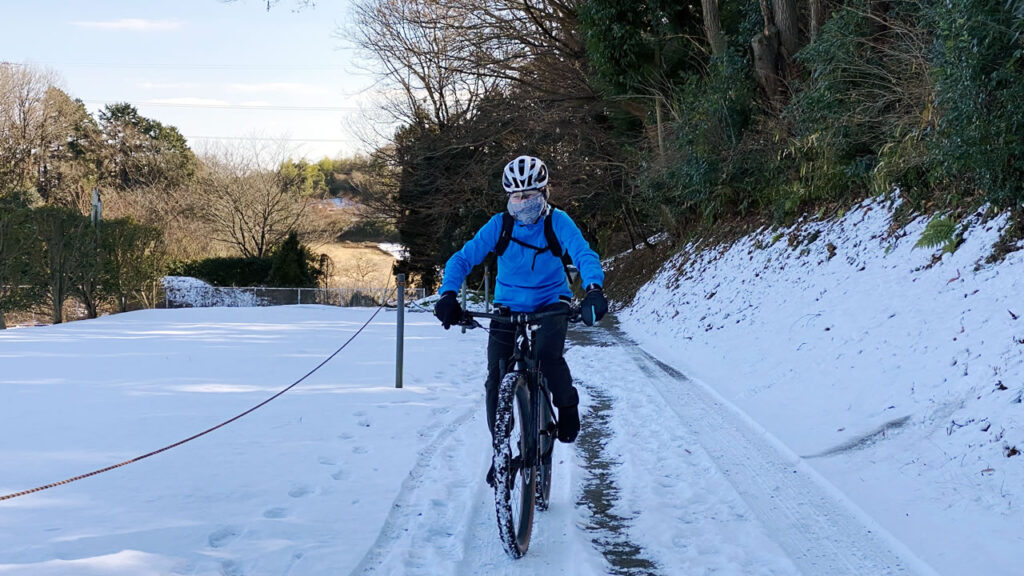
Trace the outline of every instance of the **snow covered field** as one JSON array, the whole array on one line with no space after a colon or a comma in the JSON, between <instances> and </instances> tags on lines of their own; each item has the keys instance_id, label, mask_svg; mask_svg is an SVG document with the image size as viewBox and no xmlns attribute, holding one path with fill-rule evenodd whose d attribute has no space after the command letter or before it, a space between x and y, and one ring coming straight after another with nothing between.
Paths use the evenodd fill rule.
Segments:
<instances>
[{"instance_id":1,"label":"snow covered field","mask_svg":"<svg viewBox=\"0 0 1024 576\"><path fill-rule=\"evenodd\" d=\"M483 415L484 331L445 331L427 314L407 313L405 387L394 389L395 311L383 311L335 358L292 390L232 424L150 458L50 490L0 501L0 575L525 574L1016 574L1024 560L1024 523L1017 497L1024 482L1024 458L1011 453L1024 447L1024 319L1024 259L1019 251L997 266L974 267L995 238L1000 221L972 226L964 246L931 268L931 250L910 249L925 223L912 223L905 238L888 238L889 209L873 201L831 224L804 223L795 249L771 230L711 254L671 263L615 324L576 330L567 355L582 392L584 429L576 446L559 445L551 509L537 516L532 549L520 562L506 558L497 540L491 492L483 481L490 449ZM0 331L0 497L121 462L184 439L249 409L296 381L346 342L374 314L374 309L290 306L273 308L211 308L143 311L57 326Z\"/></svg>"}]
</instances>

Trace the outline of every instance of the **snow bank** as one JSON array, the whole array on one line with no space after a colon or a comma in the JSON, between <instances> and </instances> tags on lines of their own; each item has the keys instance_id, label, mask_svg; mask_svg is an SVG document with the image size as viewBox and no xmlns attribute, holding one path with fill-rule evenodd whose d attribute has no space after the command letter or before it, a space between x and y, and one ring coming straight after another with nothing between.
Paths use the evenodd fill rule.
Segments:
<instances>
[{"instance_id":1,"label":"snow bank","mask_svg":"<svg viewBox=\"0 0 1024 576\"><path fill-rule=\"evenodd\" d=\"M253 294L231 289L215 287L196 278L177 276L167 276L162 279L168 307L252 307L261 305L261 300Z\"/></svg>"},{"instance_id":2,"label":"snow bank","mask_svg":"<svg viewBox=\"0 0 1024 576\"><path fill-rule=\"evenodd\" d=\"M864 202L837 221L805 221L786 229L764 229L725 247L690 246L668 262L619 317L628 333L650 351L713 387L807 460L905 542L952 573L1007 573L1013 554L1005 550L1005 534L1018 534L1024 519L1016 497L1024 484L1024 420L1024 299L1024 252L1013 253L997 266L983 262L1006 223L1005 216L986 221L978 214L971 216L963 245L953 254L914 247L928 220L921 216L901 230L892 231L894 203L876 199Z\"/></svg>"}]
</instances>

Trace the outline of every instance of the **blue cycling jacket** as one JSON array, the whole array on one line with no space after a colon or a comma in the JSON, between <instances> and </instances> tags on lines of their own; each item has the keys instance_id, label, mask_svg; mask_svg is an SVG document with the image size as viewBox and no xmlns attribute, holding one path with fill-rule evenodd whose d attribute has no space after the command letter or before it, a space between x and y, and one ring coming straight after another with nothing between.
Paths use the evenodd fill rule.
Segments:
<instances>
[{"instance_id":1,"label":"blue cycling jacket","mask_svg":"<svg viewBox=\"0 0 1024 576\"><path fill-rule=\"evenodd\" d=\"M517 312L531 312L542 306L556 302L562 297L571 298L572 294L561 260L549 251L541 253L512 241L498 260L498 268L494 299L495 303L504 305ZM444 280L438 292L458 291L468 273L496 248L502 230L502 213L495 215L457 252L447 261L444 272ZM564 251L569 254L580 273L584 286L603 284L604 274L598 257L568 214L559 209L552 209L552 228ZM525 225L516 221L513 226L512 237L522 242L542 248L547 246L543 217L533 224Z\"/></svg>"}]
</instances>

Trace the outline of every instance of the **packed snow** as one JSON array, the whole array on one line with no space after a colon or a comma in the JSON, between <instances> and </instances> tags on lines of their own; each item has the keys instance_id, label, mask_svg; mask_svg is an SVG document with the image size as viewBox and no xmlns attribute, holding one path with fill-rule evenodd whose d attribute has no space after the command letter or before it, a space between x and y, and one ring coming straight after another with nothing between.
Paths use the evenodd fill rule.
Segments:
<instances>
[{"instance_id":1,"label":"packed snow","mask_svg":"<svg viewBox=\"0 0 1024 576\"><path fill-rule=\"evenodd\" d=\"M1006 220L974 218L958 251L934 259L937 250L912 248L926 220L891 233L892 205L873 199L832 222L806 221L786 230L765 230L713 251L690 246L601 328L574 327L567 355L580 389L584 426L576 445L558 445L551 508L537 515L531 549L521 561L506 557L498 541L492 493L483 480L491 452L483 412L484 330L443 330L428 313L406 313L403 388L395 388L396 311L318 306L147 310L48 327L0 331L0 381L5 399L0 434L0 498L130 460L209 429L258 405L302 378L293 388L238 420L172 449L94 476L0 502L0 575L517 574L752 574L777 575L1018 573L1024 558L1024 523L1016 496L1022 485L1024 337L1022 251L995 265L983 262Z\"/></svg>"}]
</instances>

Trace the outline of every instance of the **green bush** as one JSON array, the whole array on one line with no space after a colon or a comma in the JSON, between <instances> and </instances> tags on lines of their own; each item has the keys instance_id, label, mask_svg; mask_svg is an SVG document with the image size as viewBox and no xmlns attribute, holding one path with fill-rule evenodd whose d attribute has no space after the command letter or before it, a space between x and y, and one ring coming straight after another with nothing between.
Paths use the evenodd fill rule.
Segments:
<instances>
[{"instance_id":1,"label":"green bush","mask_svg":"<svg viewBox=\"0 0 1024 576\"><path fill-rule=\"evenodd\" d=\"M747 209L749 197L740 191L755 185L743 180L751 174L742 169L742 141L752 116L756 89L748 71L746 58L738 52L729 52L721 57L712 59L705 77L690 76L679 85L672 107L676 120L670 128L675 137L664 169L650 171L642 182L656 211L666 207L675 219L712 223L731 209Z\"/></svg>"},{"instance_id":2,"label":"green bush","mask_svg":"<svg viewBox=\"0 0 1024 576\"><path fill-rule=\"evenodd\" d=\"M271 271L272 263L270 258L219 257L187 262L177 262L170 265L168 271L168 275L195 277L215 286L259 286L264 285Z\"/></svg>"},{"instance_id":3,"label":"green bush","mask_svg":"<svg viewBox=\"0 0 1024 576\"><path fill-rule=\"evenodd\" d=\"M979 193L998 207L1020 206L1024 199L1024 70L1022 39L1024 28L1024 3L1019 0L950 0L931 4L928 13L936 36L933 70L935 82L935 106L938 113L938 129L931 143L941 185L946 189L947 204L954 204L963 196L972 196Z\"/></svg>"},{"instance_id":4,"label":"green bush","mask_svg":"<svg viewBox=\"0 0 1024 576\"><path fill-rule=\"evenodd\" d=\"M797 165L795 198L786 198L792 204L850 201L870 193L889 192L895 185L907 190L925 184L921 167L925 153L919 144L929 85L927 73L928 36L918 25L920 16L918 3L910 2L893 5L881 19L871 13L869 2L858 0L833 13L817 38L799 53L797 60L806 70L806 79L798 83L794 97L784 113L794 127L787 153Z\"/></svg>"},{"instance_id":5,"label":"green bush","mask_svg":"<svg viewBox=\"0 0 1024 576\"><path fill-rule=\"evenodd\" d=\"M272 265L267 280L268 285L279 287L311 287L316 285L322 273L317 264L317 259L307 247L301 244L296 233L292 231L283 242L275 248L270 258Z\"/></svg>"},{"instance_id":6,"label":"green bush","mask_svg":"<svg viewBox=\"0 0 1024 576\"><path fill-rule=\"evenodd\" d=\"M364 218L358 221L344 231L338 238L339 241L362 242L372 241L377 242L398 242L399 239L397 231L392 223L377 219Z\"/></svg>"}]
</instances>

